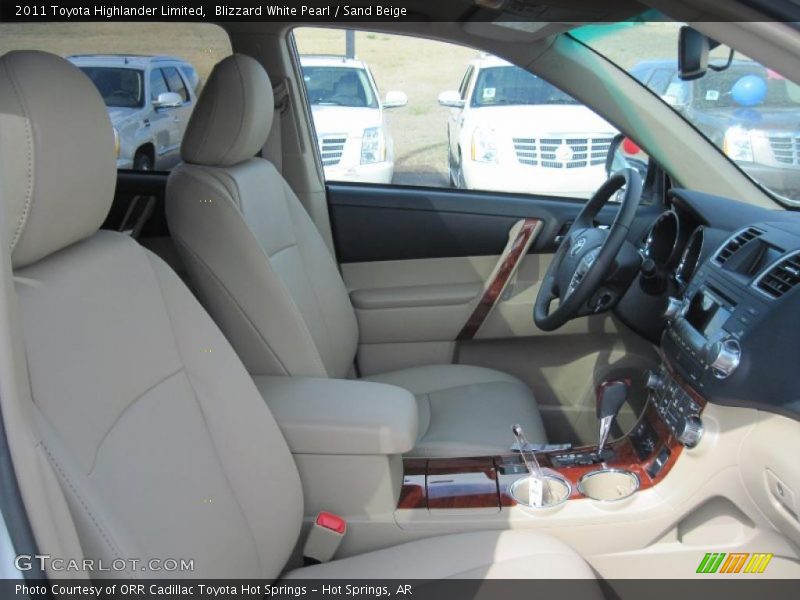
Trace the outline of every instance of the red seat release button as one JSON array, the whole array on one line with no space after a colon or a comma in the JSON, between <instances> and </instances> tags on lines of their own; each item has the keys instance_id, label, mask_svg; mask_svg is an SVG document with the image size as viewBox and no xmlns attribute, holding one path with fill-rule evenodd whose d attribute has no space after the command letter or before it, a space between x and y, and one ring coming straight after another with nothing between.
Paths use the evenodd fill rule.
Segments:
<instances>
[{"instance_id":1,"label":"red seat release button","mask_svg":"<svg viewBox=\"0 0 800 600\"><path fill-rule=\"evenodd\" d=\"M333 531L342 535L346 532L346 521L337 515L325 511L318 513L315 523L319 526Z\"/></svg>"}]
</instances>

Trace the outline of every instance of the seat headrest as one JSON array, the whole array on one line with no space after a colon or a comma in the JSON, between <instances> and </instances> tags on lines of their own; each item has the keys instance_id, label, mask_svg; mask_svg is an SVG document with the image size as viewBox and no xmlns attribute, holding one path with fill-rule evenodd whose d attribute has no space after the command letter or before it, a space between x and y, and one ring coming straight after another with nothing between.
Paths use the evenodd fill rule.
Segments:
<instances>
[{"instance_id":1,"label":"seat headrest","mask_svg":"<svg viewBox=\"0 0 800 600\"><path fill-rule=\"evenodd\" d=\"M0 57L0 194L6 211L7 231L14 268L26 266L54 252L91 235L100 227L107 215L113 200L116 180L116 164L114 134L103 100L94 85L78 68L58 56L38 51L12 51Z\"/></svg>"},{"instance_id":2,"label":"seat headrest","mask_svg":"<svg viewBox=\"0 0 800 600\"><path fill-rule=\"evenodd\" d=\"M273 92L267 73L258 61L246 55L234 54L218 63L211 73L190 119L181 147L182 158L187 163L211 166L231 166L253 157L265 144L272 124L274 108Z\"/></svg>"}]
</instances>

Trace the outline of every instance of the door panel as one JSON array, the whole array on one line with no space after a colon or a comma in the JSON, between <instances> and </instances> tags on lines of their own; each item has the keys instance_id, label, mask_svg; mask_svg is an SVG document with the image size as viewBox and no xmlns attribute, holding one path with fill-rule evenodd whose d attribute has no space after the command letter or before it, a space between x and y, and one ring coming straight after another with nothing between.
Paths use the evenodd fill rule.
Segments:
<instances>
[{"instance_id":1,"label":"door panel","mask_svg":"<svg viewBox=\"0 0 800 600\"><path fill-rule=\"evenodd\" d=\"M583 205L582 201L490 192L398 186L328 183L328 192L331 220L339 262L343 263L451 257L499 255L506 243L510 229L519 218L533 217L543 220L543 227L531 253L553 253L557 246L555 238L577 215ZM661 211L658 206L643 206L631 231L633 237L642 236L646 228ZM600 213L597 222L610 225L616 213L616 206L607 206Z\"/></svg>"},{"instance_id":2,"label":"door panel","mask_svg":"<svg viewBox=\"0 0 800 600\"><path fill-rule=\"evenodd\" d=\"M594 386L607 377L634 377L639 384L641 371L657 364L655 349L608 314L573 320L556 332L546 333L537 329L532 318L532 307L543 276L552 259L556 238L576 216L583 204L574 201L479 192L336 184L329 184L331 218L343 276L353 301L361 333L357 362L362 376L423 364L458 362L496 368L521 378L534 390L550 440L586 443L595 441ZM543 221L534 241L491 312L470 341L455 340L472 313L497 266L514 223L527 216ZM631 232L632 239L640 239L661 208L644 205ZM634 402L624 410L619 421L623 430L633 425L645 394L637 387ZM613 205L601 213L599 221L608 225L616 214Z\"/></svg>"}]
</instances>

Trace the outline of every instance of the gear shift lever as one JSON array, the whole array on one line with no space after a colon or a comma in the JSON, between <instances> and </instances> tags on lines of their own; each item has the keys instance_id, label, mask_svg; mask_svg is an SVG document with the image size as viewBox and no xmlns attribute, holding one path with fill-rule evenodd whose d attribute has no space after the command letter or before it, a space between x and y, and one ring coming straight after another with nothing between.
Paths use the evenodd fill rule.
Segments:
<instances>
[{"instance_id":1,"label":"gear shift lever","mask_svg":"<svg viewBox=\"0 0 800 600\"><path fill-rule=\"evenodd\" d=\"M624 381L615 380L617 381L607 381L600 384L597 395L597 415L599 422L599 436L597 453L598 457L602 457L602 452L607 440L612 426L621 408L627 399L628 391L628 384Z\"/></svg>"}]
</instances>

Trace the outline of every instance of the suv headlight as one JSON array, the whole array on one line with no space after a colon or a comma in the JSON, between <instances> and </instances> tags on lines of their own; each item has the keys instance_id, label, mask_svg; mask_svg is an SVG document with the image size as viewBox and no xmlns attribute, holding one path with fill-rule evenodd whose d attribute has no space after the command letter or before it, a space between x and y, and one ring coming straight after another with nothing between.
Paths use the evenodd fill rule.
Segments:
<instances>
[{"instance_id":1,"label":"suv headlight","mask_svg":"<svg viewBox=\"0 0 800 600\"><path fill-rule=\"evenodd\" d=\"M114 136L115 152L116 157L119 158L120 152L120 138L119 133L116 127L113 127Z\"/></svg>"},{"instance_id":2,"label":"suv headlight","mask_svg":"<svg viewBox=\"0 0 800 600\"><path fill-rule=\"evenodd\" d=\"M366 164L382 162L386 159L386 148L384 132L382 127L371 127L364 130L362 139L361 154L361 164Z\"/></svg>"},{"instance_id":3,"label":"suv headlight","mask_svg":"<svg viewBox=\"0 0 800 600\"><path fill-rule=\"evenodd\" d=\"M734 126L726 130L723 142L723 152L734 161L753 162L754 158L750 131L738 126Z\"/></svg>"},{"instance_id":4,"label":"suv headlight","mask_svg":"<svg viewBox=\"0 0 800 600\"><path fill-rule=\"evenodd\" d=\"M482 127L479 127L474 130L472 137L471 150L471 159L476 162L493 163L497 163L497 149L496 138L494 130L487 129Z\"/></svg>"}]
</instances>

